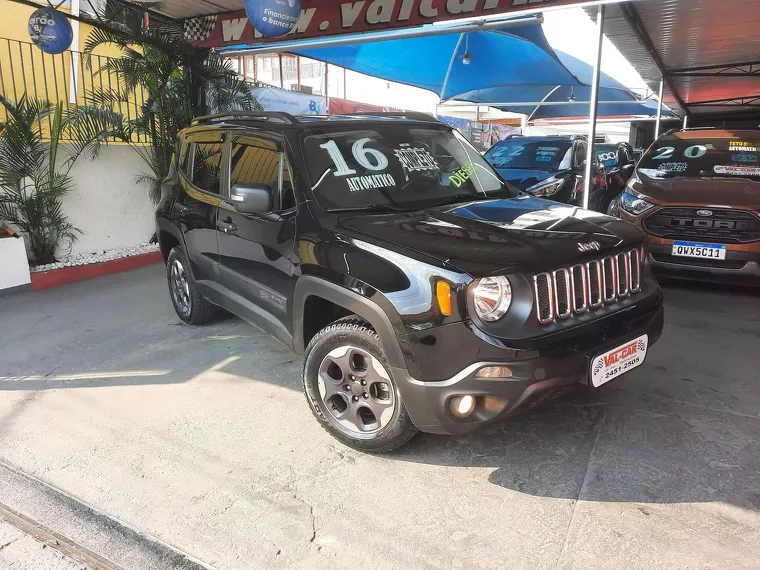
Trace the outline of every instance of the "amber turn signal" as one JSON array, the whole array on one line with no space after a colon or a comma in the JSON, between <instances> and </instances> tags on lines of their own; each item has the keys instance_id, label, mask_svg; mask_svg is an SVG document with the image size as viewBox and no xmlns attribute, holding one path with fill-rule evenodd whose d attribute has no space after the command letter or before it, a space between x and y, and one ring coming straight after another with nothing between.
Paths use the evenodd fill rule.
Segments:
<instances>
[{"instance_id":1,"label":"amber turn signal","mask_svg":"<svg viewBox=\"0 0 760 570\"><path fill-rule=\"evenodd\" d=\"M444 316L451 316L452 312L451 286L446 281L438 281L436 287L436 294L440 311Z\"/></svg>"},{"instance_id":2,"label":"amber turn signal","mask_svg":"<svg viewBox=\"0 0 760 570\"><path fill-rule=\"evenodd\" d=\"M482 368L476 373L476 378L488 379L501 378L508 378L512 377L512 373L511 369L505 366L491 366Z\"/></svg>"}]
</instances>

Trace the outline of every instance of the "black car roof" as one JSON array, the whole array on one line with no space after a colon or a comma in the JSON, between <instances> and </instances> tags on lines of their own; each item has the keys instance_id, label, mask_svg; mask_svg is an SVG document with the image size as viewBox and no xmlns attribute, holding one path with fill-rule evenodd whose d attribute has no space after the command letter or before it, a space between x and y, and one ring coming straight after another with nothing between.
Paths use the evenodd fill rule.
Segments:
<instances>
[{"instance_id":1,"label":"black car roof","mask_svg":"<svg viewBox=\"0 0 760 570\"><path fill-rule=\"evenodd\" d=\"M445 127L445 125L432 116L421 112L397 112L363 113L323 116L317 115L294 115L283 112L253 112L242 111L238 112L220 113L196 118L192 122L191 129L225 126L246 127L257 127L280 128L306 126L331 125L353 122L388 123L423 123Z\"/></svg>"}]
</instances>

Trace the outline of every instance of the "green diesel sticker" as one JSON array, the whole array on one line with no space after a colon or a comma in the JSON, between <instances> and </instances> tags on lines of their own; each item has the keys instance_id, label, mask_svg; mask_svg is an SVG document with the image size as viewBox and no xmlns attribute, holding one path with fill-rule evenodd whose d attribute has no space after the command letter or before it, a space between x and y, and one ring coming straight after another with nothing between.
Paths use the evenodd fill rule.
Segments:
<instances>
[{"instance_id":1,"label":"green diesel sticker","mask_svg":"<svg viewBox=\"0 0 760 570\"><path fill-rule=\"evenodd\" d=\"M461 168L453 172L449 177L450 182L456 187L459 188L460 187L475 174L475 167L471 164L466 164Z\"/></svg>"}]
</instances>

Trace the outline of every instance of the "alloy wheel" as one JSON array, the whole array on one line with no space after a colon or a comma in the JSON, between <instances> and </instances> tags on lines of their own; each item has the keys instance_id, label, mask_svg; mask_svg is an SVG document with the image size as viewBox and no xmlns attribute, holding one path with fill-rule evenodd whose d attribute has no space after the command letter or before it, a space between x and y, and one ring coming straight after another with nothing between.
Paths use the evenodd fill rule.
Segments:
<instances>
[{"instance_id":1,"label":"alloy wheel","mask_svg":"<svg viewBox=\"0 0 760 570\"><path fill-rule=\"evenodd\" d=\"M333 350L325 357L320 365L318 383L322 406L330 420L352 434L372 434L381 430L390 423L394 416L397 399L392 386L388 372L379 360L364 350L350 346L344 346Z\"/></svg>"},{"instance_id":2,"label":"alloy wheel","mask_svg":"<svg viewBox=\"0 0 760 570\"><path fill-rule=\"evenodd\" d=\"M171 292L177 306L183 314L189 314L191 310L190 288L187 274L181 262L175 259L172 264L170 275L170 286Z\"/></svg>"}]
</instances>

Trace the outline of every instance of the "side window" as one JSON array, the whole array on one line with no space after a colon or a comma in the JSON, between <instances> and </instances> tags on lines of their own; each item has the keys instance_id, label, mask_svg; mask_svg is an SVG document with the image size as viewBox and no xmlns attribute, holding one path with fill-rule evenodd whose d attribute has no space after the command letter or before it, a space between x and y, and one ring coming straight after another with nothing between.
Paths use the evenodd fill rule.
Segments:
<instances>
[{"instance_id":1,"label":"side window","mask_svg":"<svg viewBox=\"0 0 760 570\"><path fill-rule=\"evenodd\" d=\"M207 142L201 139L193 141L192 150L193 156L191 182L196 186L201 189L214 194L219 194L221 185L220 180L220 168L223 146L221 142Z\"/></svg>"},{"instance_id":2,"label":"side window","mask_svg":"<svg viewBox=\"0 0 760 570\"><path fill-rule=\"evenodd\" d=\"M192 156L191 147L192 147L192 143L185 141L181 151L180 160L179 159L180 171L189 179L191 179L191 172L190 174L191 162L190 157Z\"/></svg>"},{"instance_id":3,"label":"side window","mask_svg":"<svg viewBox=\"0 0 760 570\"><path fill-rule=\"evenodd\" d=\"M275 142L264 138L246 137L238 137L232 140L231 151L230 184L262 184L270 187L274 195L274 210L286 210L296 205L294 195L291 171L284 154Z\"/></svg>"},{"instance_id":4,"label":"side window","mask_svg":"<svg viewBox=\"0 0 760 570\"><path fill-rule=\"evenodd\" d=\"M583 142L576 142L576 148L575 161L576 167L580 167L586 159L587 155L587 145Z\"/></svg>"}]
</instances>

